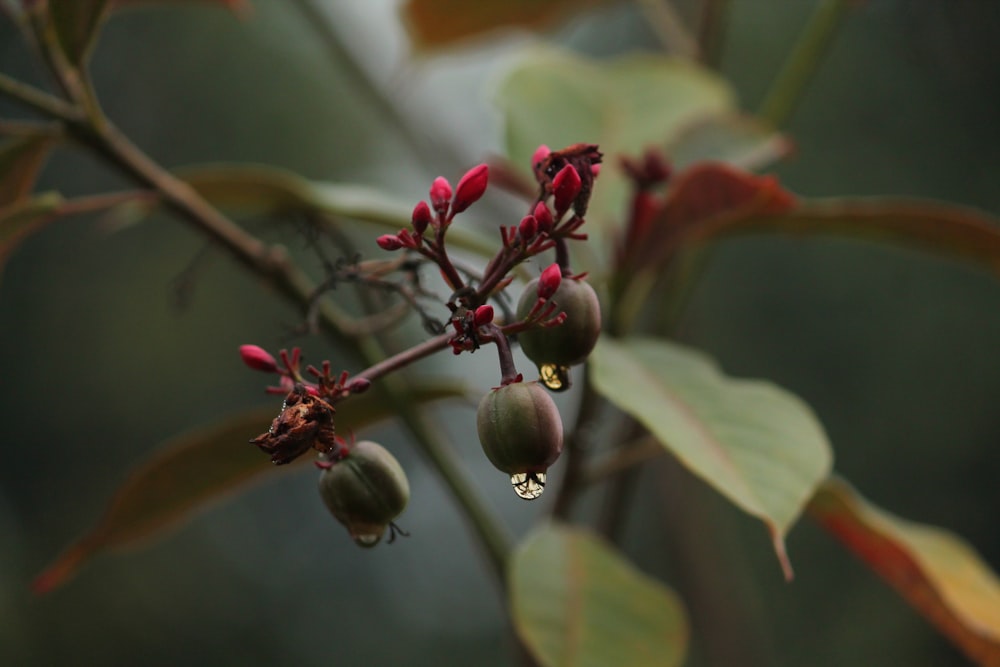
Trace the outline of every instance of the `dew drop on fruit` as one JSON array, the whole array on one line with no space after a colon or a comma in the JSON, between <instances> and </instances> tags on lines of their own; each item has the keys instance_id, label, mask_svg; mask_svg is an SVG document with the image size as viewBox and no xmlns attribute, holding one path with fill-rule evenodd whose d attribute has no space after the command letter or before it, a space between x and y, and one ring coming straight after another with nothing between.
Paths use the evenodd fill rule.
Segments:
<instances>
[{"instance_id":1,"label":"dew drop on fruit","mask_svg":"<svg viewBox=\"0 0 1000 667\"><path fill-rule=\"evenodd\" d=\"M516 494L521 498L527 500L532 500L541 496L545 487L546 474L542 472L532 472L528 473L516 473L511 476L511 484Z\"/></svg>"},{"instance_id":2,"label":"dew drop on fruit","mask_svg":"<svg viewBox=\"0 0 1000 667\"><path fill-rule=\"evenodd\" d=\"M357 544L363 547L371 547L378 543L381 537L381 534L359 534L354 536L354 539Z\"/></svg>"},{"instance_id":3,"label":"dew drop on fruit","mask_svg":"<svg viewBox=\"0 0 1000 667\"><path fill-rule=\"evenodd\" d=\"M541 382L549 389L554 392L561 392L570 388L569 368L565 366L561 366L554 364L543 364L539 369Z\"/></svg>"}]
</instances>

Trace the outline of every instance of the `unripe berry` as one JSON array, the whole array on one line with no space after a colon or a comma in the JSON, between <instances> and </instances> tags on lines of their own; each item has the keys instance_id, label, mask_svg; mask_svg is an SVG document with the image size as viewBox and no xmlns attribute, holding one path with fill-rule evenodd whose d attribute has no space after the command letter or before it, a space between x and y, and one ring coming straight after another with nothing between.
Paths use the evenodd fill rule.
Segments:
<instances>
[{"instance_id":1,"label":"unripe berry","mask_svg":"<svg viewBox=\"0 0 1000 667\"><path fill-rule=\"evenodd\" d=\"M546 390L536 382L516 382L491 390L482 400L477 411L477 424L480 441L485 454L496 468L510 475L525 473L543 473L558 457L562 448L562 421L556 405Z\"/></svg>"},{"instance_id":2,"label":"unripe berry","mask_svg":"<svg viewBox=\"0 0 1000 667\"><path fill-rule=\"evenodd\" d=\"M394 456L382 446L372 441L360 441L351 446L346 457L323 470L319 479L319 492L326 506L336 519L345 526L357 544L363 547L372 547L380 541L390 523L405 509L409 499L409 484L404 471Z\"/></svg>"},{"instance_id":3,"label":"unripe berry","mask_svg":"<svg viewBox=\"0 0 1000 667\"><path fill-rule=\"evenodd\" d=\"M565 322L557 326L534 328L519 334L518 339L526 356L540 367L547 364L566 367L581 363L586 360L596 344L601 328L601 315L599 301L592 287L584 281L564 277L550 300L556 304L558 310L566 314ZM538 298L538 278L527 285L518 305L517 314L518 319L524 319L533 308Z\"/></svg>"}]
</instances>

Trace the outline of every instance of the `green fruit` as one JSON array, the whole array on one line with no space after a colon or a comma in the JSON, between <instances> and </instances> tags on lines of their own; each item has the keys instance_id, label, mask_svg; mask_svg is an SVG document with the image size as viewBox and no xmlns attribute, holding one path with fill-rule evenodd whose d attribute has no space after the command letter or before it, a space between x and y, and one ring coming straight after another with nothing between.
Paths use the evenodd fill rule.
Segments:
<instances>
[{"instance_id":1,"label":"green fruit","mask_svg":"<svg viewBox=\"0 0 1000 667\"><path fill-rule=\"evenodd\" d=\"M320 474L319 491L324 503L336 519L345 526L357 544L364 547L371 547L378 543L391 523L405 508L409 499L409 484L404 471L394 456L382 446L372 441L359 441L351 447L346 457L334 463Z\"/></svg>"},{"instance_id":2,"label":"green fruit","mask_svg":"<svg viewBox=\"0 0 1000 667\"><path fill-rule=\"evenodd\" d=\"M543 473L558 457L562 448L562 421L557 407L547 391L536 382L516 382L492 390L483 397L477 412L477 423L479 438L485 454L496 468L508 474L529 473Z\"/></svg>"},{"instance_id":3,"label":"green fruit","mask_svg":"<svg viewBox=\"0 0 1000 667\"><path fill-rule=\"evenodd\" d=\"M560 325L530 329L519 334L518 340L525 355L539 367L549 364L562 367L574 366L586 360L596 344L601 328L601 315L599 301L592 287L586 281L563 278L551 301L557 305L557 312L566 312L566 321ZM517 318L523 321L538 300L536 279L528 284L520 299L517 310Z\"/></svg>"}]
</instances>

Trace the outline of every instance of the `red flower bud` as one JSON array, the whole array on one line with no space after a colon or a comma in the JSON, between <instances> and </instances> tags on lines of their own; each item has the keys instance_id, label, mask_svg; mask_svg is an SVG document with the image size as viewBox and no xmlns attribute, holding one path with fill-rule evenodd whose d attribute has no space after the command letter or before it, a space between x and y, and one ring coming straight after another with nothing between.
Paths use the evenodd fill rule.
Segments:
<instances>
[{"instance_id":1,"label":"red flower bud","mask_svg":"<svg viewBox=\"0 0 1000 667\"><path fill-rule=\"evenodd\" d=\"M422 235L433 218L429 207L426 202L420 201L414 208L411 219L414 230L418 235Z\"/></svg>"},{"instance_id":2,"label":"red flower bud","mask_svg":"<svg viewBox=\"0 0 1000 667\"><path fill-rule=\"evenodd\" d=\"M552 214L545 202L538 202L534 210L533 215L537 222L539 232L547 232L551 230L553 223L553 219Z\"/></svg>"},{"instance_id":3,"label":"red flower bud","mask_svg":"<svg viewBox=\"0 0 1000 667\"><path fill-rule=\"evenodd\" d=\"M429 192L432 207L441 215L446 214L452 197L452 189L448 181L443 177L437 177L433 182Z\"/></svg>"},{"instance_id":4,"label":"red flower bud","mask_svg":"<svg viewBox=\"0 0 1000 667\"><path fill-rule=\"evenodd\" d=\"M538 224L534 216L529 215L523 218L519 224L518 230L521 237L526 242L534 238L538 231Z\"/></svg>"},{"instance_id":5,"label":"red flower bud","mask_svg":"<svg viewBox=\"0 0 1000 667\"><path fill-rule=\"evenodd\" d=\"M569 163L556 174L553 181L554 206L557 217L561 217L570 207L580 192L582 186L582 182L579 174L574 166Z\"/></svg>"},{"instance_id":6,"label":"red flower bud","mask_svg":"<svg viewBox=\"0 0 1000 667\"><path fill-rule=\"evenodd\" d=\"M347 388L351 394L358 394L363 393L371 388L372 382L366 378L356 378L351 381Z\"/></svg>"},{"instance_id":7,"label":"red flower bud","mask_svg":"<svg viewBox=\"0 0 1000 667\"><path fill-rule=\"evenodd\" d=\"M551 150L547 145L541 144L535 151L532 157L531 162L532 168L536 168L551 152Z\"/></svg>"},{"instance_id":8,"label":"red flower bud","mask_svg":"<svg viewBox=\"0 0 1000 667\"><path fill-rule=\"evenodd\" d=\"M483 163L469 170L461 179L456 186L454 200L452 206L452 214L460 213L483 196L488 183L488 166Z\"/></svg>"},{"instance_id":9,"label":"red flower bud","mask_svg":"<svg viewBox=\"0 0 1000 667\"><path fill-rule=\"evenodd\" d=\"M478 327L488 324L494 320L494 311L493 306L486 304L480 306L475 310L474 321L475 326Z\"/></svg>"},{"instance_id":10,"label":"red flower bud","mask_svg":"<svg viewBox=\"0 0 1000 667\"><path fill-rule=\"evenodd\" d=\"M277 364L275 358L270 354L260 347L255 345L242 345L239 349L240 354L243 361L249 368L265 372L277 372Z\"/></svg>"},{"instance_id":11,"label":"red flower bud","mask_svg":"<svg viewBox=\"0 0 1000 667\"><path fill-rule=\"evenodd\" d=\"M376 242L381 249L388 251L394 251L404 247L398 236L387 234L377 237Z\"/></svg>"},{"instance_id":12,"label":"red flower bud","mask_svg":"<svg viewBox=\"0 0 1000 667\"><path fill-rule=\"evenodd\" d=\"M562 272L560 267L557 263L553 263L543 271L539 279L537 290L538 297L545 300L549 299L558 289L562 280Z\"/></svg>"}]
</instances>

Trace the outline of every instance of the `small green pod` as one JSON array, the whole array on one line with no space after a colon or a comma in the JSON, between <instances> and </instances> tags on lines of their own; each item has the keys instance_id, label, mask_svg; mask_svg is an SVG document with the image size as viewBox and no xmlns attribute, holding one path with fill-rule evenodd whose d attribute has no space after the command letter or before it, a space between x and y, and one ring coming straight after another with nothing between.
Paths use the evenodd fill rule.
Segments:
<instances>
[{"instance_id":1,"label":"small green pod","mask_svg":"<svg viewBox=\"0 0 1000 667\"><path fill-rule=\"evenodd\" d=\"M477 412L477 428L483 451L494 466L501 471L511 475L522 473L543 473L558 457L561 452L563 441L562 421L557 407L547 391L538 382L516 382L492 390L483 397Z\"/></svg>"},{"instance_id":2,"label":"small green pod","mask_svg":"<svg viewBox=\"0 0 1000 667\"><path fill-rule=\"evenodd\" d=\"M587 282L564 277L551 299L561 312L566 312L566 321L560 325L530 329L519 334L518 340L526 356L539 367L550 365L565 367L576 365L585 361L595 346L601 329L601 312L598 298L594 290ZM538 278L527 285L518 303L517 317L520 321L525 318L534 306L538 298L537 292Z\"/></svg>"}]
</instances>

